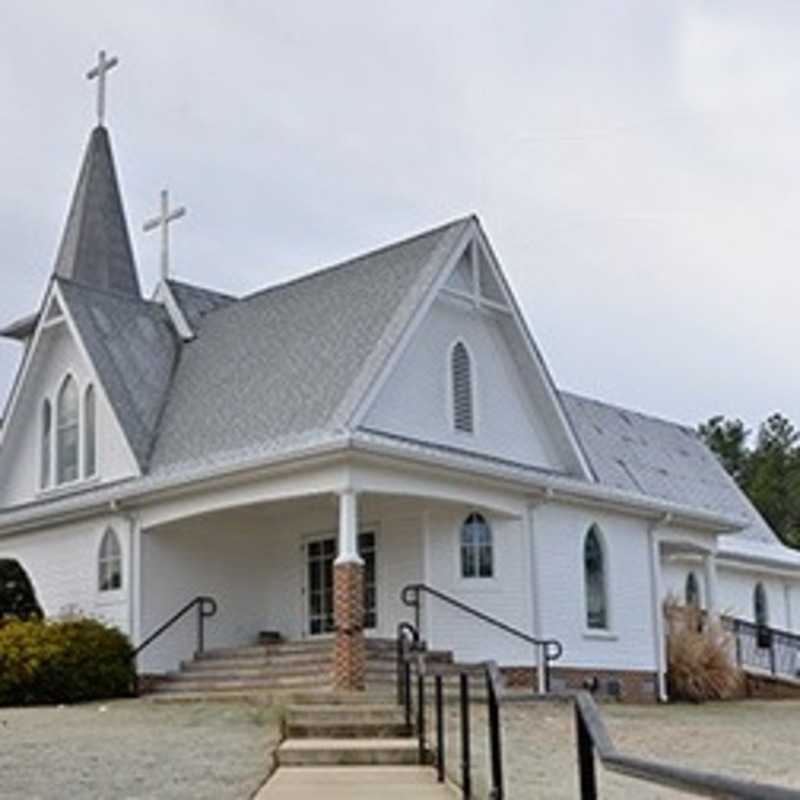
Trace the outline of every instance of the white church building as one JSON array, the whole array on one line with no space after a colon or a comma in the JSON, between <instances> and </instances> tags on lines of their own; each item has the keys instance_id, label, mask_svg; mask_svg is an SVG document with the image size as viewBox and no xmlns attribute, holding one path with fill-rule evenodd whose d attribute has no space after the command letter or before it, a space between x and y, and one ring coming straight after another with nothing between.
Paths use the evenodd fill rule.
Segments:
<instances>
[{"instance_id":1,"label":"white church building","mask_svg":"<svg viewBox=\"0 0 800 800\"><path fill-rule=\"evenodd\" d=\"M718 613L800 633L800 553L784 547L691 428L558 390L479 219L466 217L291 281L237 297L164 277L148 299L137 275L107 128L92 130L53 270L38 310L1 330L25 351L4 412L0 450L0 558L16 558L28 572L48 616L78 611L116 623L137 645L195 597L213 597L218 613L206 621L205 646L219 648L253 644L266 630L289 641L331 638L335 649L330 684L351 690L363 687L365 638L389 639L415 612L400 601L403 587L420 583L540 640L557 639L564 651L552 665L552 684L572 687L595 675L632 697L665 696L663 599L672 593ZM425 592L418 624L425 642L469 660L493 658L508 670L541 666L543 652ZM173 671L195 648L193 623L188 619L145 648L138 661L142 673Z\"/></svg>"}]
</instances>

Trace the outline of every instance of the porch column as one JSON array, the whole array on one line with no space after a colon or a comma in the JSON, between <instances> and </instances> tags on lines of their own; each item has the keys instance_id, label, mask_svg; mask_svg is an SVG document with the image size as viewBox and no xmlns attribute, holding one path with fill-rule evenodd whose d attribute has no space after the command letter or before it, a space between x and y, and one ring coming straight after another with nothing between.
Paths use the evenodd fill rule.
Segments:
<instances>
[{"instance_id":1,"label":"porch column","mask_svg":"<svg viewBox=\"0 0 800 800\"><path fill-rule=\"evenodd\" d=\"M357 519L357 496L353 490L345 490L339 494L339 512L338 555L334 564L334 602L335 648L333 683L334 689L344 691L363 690L365 686L366 651L363 628L364 620L364 563L358 554L357 543L358 524Z\"/></svg>"},{"instance_id":2,"label":"porch column","mask_svg":"<svg viewBox=\"0 0 800 800\"><path fill-rule=\"evenodd\" d=\"M717 574L715 554L709 551L703 558L705 578L706 602L706 608L709 623L712 624L719 622L719 618L717 594Z\"/></svg>"}]
</instances>

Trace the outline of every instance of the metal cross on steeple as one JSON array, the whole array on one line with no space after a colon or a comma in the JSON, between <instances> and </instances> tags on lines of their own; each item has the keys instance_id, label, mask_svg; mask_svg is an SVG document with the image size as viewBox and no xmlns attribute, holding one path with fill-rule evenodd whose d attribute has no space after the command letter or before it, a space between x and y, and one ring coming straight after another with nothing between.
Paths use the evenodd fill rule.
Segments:
<instances>
[{"instance_id":1,"label":"metal cross on steeple","mask_svg":"<svg viewBox=\"0 0 800 800\"><path fill-rule=\"evenodd\" d=\"M114 57L107 59L105 51L101 50L98 56L98 64L89 71L86 76L88 80L98 79L97 107L98 125L103 125L105 113L105 100L106 74L118 64L118 58Z\"/></svg>"},{"instance_id":2,"label":"metal cross on steeple","mask_svg":"<svg viewBox=\"0 0 800 800\"><path fill-rule=\"evenodd\" d=\"M180 207L171 211L169 209L169 201L168 192L166 189L161 192L161 212L159 216L148 221L144 224L143 230L147 232L156 228L161 228L161 276L164 281L169 277L169 224L174 221L182 217L186 214L186 207Z\"/></svg>"}]
</instances>

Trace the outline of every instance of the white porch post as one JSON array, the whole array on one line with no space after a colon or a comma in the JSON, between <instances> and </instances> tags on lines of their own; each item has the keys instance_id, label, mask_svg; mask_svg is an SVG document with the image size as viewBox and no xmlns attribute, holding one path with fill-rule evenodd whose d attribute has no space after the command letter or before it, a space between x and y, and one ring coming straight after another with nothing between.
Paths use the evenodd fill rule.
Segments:
<instances>
[{"instance_id":1,"label":"white porch post","mask_svg":"<svg viewBox=\"0 0 800 800\"><path fill-rule=\"evenodd\" d=\"M717 575L716 560L714 552L710 550L703 558L705 578L706 600L706 609L708 616L709 623L717 623L719 619L717 588Z\"/></svg>"},{"instance_id":2,"label":"white porch post","mask_svg":"<svg viewBox=\"0 0 800 800\"><path fill-rule=\"evenodd\" d=\"M339 519L338 542L338 553L335 565L353 563L363 565L363 559L359 556L357 544L358 533L357 496L353 489L343 490L339 495Z\"/></svg>"}]
</instances>

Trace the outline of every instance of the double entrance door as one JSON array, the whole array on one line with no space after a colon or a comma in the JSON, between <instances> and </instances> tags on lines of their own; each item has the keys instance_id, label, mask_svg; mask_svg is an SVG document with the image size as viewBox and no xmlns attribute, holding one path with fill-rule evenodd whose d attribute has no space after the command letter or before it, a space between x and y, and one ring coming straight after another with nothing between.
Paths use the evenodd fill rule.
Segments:
<instances>
[{"instance_id":1,"label":"double entrance door","mask_svg":"<svg viewBox=\"0 0 800 800\"><path fill-rule=\"evenodd\" d=\"M311 636L334 632L333 597L333 580L334 562L337 555L337 537L326 537L309 541L305 546L306 574L306 596L307 630ZM358 552L364 563L364 606L365 612L364 625L366 629L375 628L377 624L376 591L376 537L374 532L365 532L358 535Z\"/></svg>"}]
</instances>

